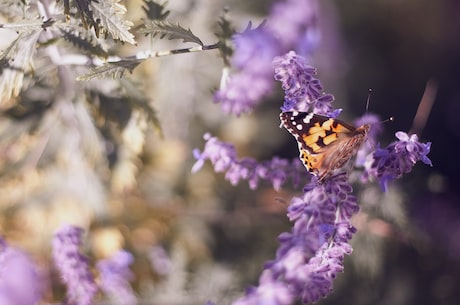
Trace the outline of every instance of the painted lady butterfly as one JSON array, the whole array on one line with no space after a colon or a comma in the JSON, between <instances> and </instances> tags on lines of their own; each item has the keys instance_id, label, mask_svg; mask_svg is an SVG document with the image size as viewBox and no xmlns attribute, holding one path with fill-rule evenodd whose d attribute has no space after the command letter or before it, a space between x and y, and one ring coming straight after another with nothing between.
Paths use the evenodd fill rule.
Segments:
<instances>
[{"instance_id":1,"label":"painted lady butterfly","mask_svg":"<svg viewBox=\"0 0 460 305\"><path fill-rule=\"evenodd\" d=\"M297 139L300 154L299 157L309 172L319 177L318 183L324 182L335 170L340 168L349 160L353 157L366 138L370 128L370 124L365 124L357 128L340 120L312 113L295 111L291 112L284 112L280 114L281 123L280 127L283 126Z\"/></svg>"}]
</instances>

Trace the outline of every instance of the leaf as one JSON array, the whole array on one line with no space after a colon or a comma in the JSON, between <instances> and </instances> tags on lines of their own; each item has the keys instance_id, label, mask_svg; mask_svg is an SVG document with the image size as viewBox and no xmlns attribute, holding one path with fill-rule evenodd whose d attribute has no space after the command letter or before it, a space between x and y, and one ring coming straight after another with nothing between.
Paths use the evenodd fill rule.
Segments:
<instances>
[{"instance_id":1,"label":"leaf","mask_svg":"<svg viewBox=\"0 0 460 305\"><path fill-rule=\"evenodd\" d=\"M61 31L65 40L70 42L76 47L89 52L90 54L99 56L105 58L109 57L107 51L103 49L103 48L100 44L96 43L89 38L83 37L82 37L80 33L71 33L69 30L60 28Z\"/></svg>"},{"instance_id":2,"label":"leaf","mask_svg":"<svg viewBox=\"0 0 460 305\"><path fill-rule=\"evenodd\" d=\"M73 0L71 3L75 5L77 12L84 27L86 29L93 27L97 38L99 34L99 27L98 23L94 19L92 10L90 9L90 5L93 3L92 0ZM64 0L64 13L69 19L70 15L70 4L69 0Z\"/></svg>"},{"instance_id":3,"label":"leaf","mask_svg":"<svg viewBox=\"0 0 460 305\"><path fill-rule=\"evenodd\" d=\"M133 108L137 108L146 114L148 121L152 123L161 134L161 127L160 122L158 118L157 113L154 108L150 104L150 100L145 96L145 92L141 91L140 87L128 79L121 79L120 84L133 106Z\"/></svg>"},{"instance_id":4,"label":"leaf","mask_svg":"<svg viewBox=\"0 0 460 305\"><path fill-rule=\"evenodd\" d=\"M228 10L224 9L223 15L220 18L218 22L219 30L215 34L219 41L219 50L223 58L225 65L228 66L230 65L230 59L233 53L233 44L232 40L233 36L236 32L233 26L230 22L228 18Z\"/></svg>"},{"instance_id":5,"label":"leaf","mask_svg":"<svg viewBox=\"0 0 460 305\"><path fill-rule=\"evenodd\" d=\"M232 39L233 35L237 32L229 20L228 15L228 10L224 9L222 16L220 17L218 22L219 30L215 35L220 39L223 40L223 39L228 40Z\"/></svg>"},{"instance_id":6,"label":"leaf","mask_svg":"<svg viewBox=\"0 0 460 305\"><path fill-rule=\"evenodd\" d=\"M125 42L132 44L136 44L133 33L128 32L133 24L130 20L125 20L121 17L127 12L126 7L119 3L119 0L104 0L106 1L91 2L91 6L94 16L99 23L104 29L110 33L113 38Z\"/></svg>"},{"instance_id":7,"label":"leaf","mask_svg":"<svg viewBox=\"0 0 460 305\"><path fill-rule=\"evenodd\" d=\"M0 28L9 29L15 31L19 33L29 33L35 31L39 31L43 28L44 28L47 23L49 23L48 21L44 22L40 19L36 19L30 20L25 19L17 22L4 24L0 24Z\"/></svg>"},{"instance_id":8,"label":"leaf","mask_svg":"<svg viewBox=\"0 0 460 305\"><path fill-rule=\"evenodd\" d=\"M28 33L23 33L19 34L18 38L12 42L8 48L4 50L0 56L0 104L4 103L13 97L18 96L23 86L24 74L29 71L33 70L33 63L32 58L35 51L36 50L35 45L40 35L41 30L39 31L35 31Z\"/></svg>"},{"instance_id":9,"label":"leaf","mask_svg":"<svg viewBox=\"0 0 460 305\"><path fill-rule=\"evenodd\" d=\"M29 7L29 2L31 1L17 0L1 0L0 3L0 13L5 16L12 17L26 16L26 12Z\"/></svg>"},{"instance_id":10,"label":"leaf","mask_svg":"<svg viewBox=\"0 0 460 305\"><path fill-rule=\"evenodd\" d=\"M104 138L104 143L110 143L113 148L110 155L107 156L110 163L111 174L112 190L121 191L130 188L134 185L138 168L138 162L141 155L144 150L146 133L148 128L149 113L153 113L153 109L148 104L148 100L137 85L125 79L121 79L117 87L109 92L105 92L101 91L96 88L88 92L88 101L91 106L93 115ZM147 108L139 107L139 103Z\"/></svg>"},{"instance_id":11,"label":"leaf","mask_svg":"<svg viewBox=\"0 0 460 305\"><path fill-rule=\"evenodd\" d=\"M166 10L167 1L162 4L157 3L153 0L143 0L144 4L142 7L146 15L149 20L164 20L170 13L171 12Z\"/></svg>"},{"instance_id":12,"label":"leaf","mask_svg":"<svg viewBox=\"0 0 460 305\"><path fill-rule=\"evenodd\" d=\"M151 21L144 24L144 28L140 30L140 33L147 35L150 34L154 37L159 35L161 40L166 37L170 40L175 39L181 39L185 42L190 42L198 44L204 46L203 42L195 35L191 31L190 29L186 29L182 27L178 24L173 24L169 22L161 21Z\"/></svg>"},{"instance_id":13,"label":"leaf","mask_svg":"<svg viewBox=\"0 0 460 305\"><path fill-rule=\"evenodd\" d=\"M77 80L82 81L87 81L96 78L101 78L110 76L114 79L122 78L126 72L131 72L143 61L136 59L134 60L120 60L122 61L108 63L98 67L90 69L88 73L77 77Z\"/></svg>"}]
</instances>

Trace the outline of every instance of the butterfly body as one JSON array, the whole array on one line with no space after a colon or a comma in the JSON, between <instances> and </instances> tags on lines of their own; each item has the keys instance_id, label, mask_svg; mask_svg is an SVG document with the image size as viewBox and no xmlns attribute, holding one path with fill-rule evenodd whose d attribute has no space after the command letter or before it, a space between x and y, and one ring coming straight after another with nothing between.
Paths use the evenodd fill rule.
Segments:
<instances>
[{"instance_id":1,"label":"butterfly body","mask_svg":"<svg viewBox=\"0 0 460 305\"><path fill-rule=\"evenodd\" d=\"M280 113L281 124L294 136L297 141L299 149L299 157L309 172L317 176L319 182L323 182L336 170L344 166L346 162L352 158L366 139L370 126L368 123L357 128L340 120L312 113L294 111Z\"/></svg>"}]
</instances>

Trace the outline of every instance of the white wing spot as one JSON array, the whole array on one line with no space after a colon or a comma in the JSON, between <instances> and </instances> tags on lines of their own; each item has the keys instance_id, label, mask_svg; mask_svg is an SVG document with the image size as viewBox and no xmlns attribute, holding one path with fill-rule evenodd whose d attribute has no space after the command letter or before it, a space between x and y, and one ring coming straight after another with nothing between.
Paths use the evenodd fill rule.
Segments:
<instances>
[{"instance_id":1,"label":"white wing spot","mask_svg":"<svg viewBox=\"0 0 460 305\"><path fill-rule=\"evenodd\" d=\"M314 115L315 114L311 113L307 115L303 120L304 123L307 124L308 124L313 117Z\"/></svg>"}]
</instances>

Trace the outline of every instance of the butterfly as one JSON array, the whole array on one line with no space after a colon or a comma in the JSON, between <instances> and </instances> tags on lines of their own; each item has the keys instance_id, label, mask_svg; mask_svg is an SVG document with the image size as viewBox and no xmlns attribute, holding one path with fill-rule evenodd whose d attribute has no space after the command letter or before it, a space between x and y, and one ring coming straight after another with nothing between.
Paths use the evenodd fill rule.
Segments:
<instances>
[{"instance_id":1,"label":"butterfly","mask_svg":"<svg viewBox=\"0 0 460 305\"><path fill-rule=\"evenodd\" d=\"M339 169L356 154L357 151L366 139L370 128L370 124L365 124L357 128L340 120L312 113L295 111L290 112L281 112L280 117L281 123L280 127L283 126L294 136L297 141L299 150L299 157L308 171L318 177L318 182L321 183L331 176L335 170Z\"/></svg>"}]
</instances>

